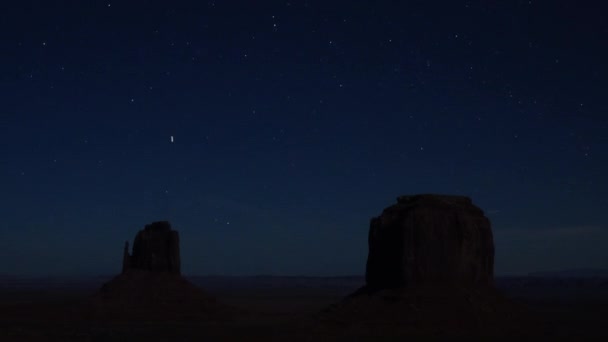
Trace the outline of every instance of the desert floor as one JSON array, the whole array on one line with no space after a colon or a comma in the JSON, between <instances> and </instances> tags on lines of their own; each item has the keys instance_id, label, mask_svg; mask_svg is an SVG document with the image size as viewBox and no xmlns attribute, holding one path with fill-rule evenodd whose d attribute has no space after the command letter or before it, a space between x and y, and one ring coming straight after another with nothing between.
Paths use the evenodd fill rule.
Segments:
<instances>
[{"instance_id":1,"label":"desert floor","mask_svg":"<svg viewBox=\"0 0 608 342\"><path fill-rule=\"evenodd\" d=\"M103 283L103 279L74 279L62 281L43 279L4 281L0 287L0 341L252 341L325 341L396 340L405 337L428 338L444 338L451 337L439 328L398 327L377 325L363 325L345 320L326 320L321 312L358 288L363 280L355 277L339 278L268 277L197 277L190 280L235 310L231 317L203 317L185 314L182 318L142 317L135 319L118 319L93 317L82 311L81 306ZM533 321L514 335L504 336L497 332L493 338L509 340L519 337L582 339L608 339L608 291L603 283L591 282L551 282L533 283L520 279L503 284L504 292L529 308Z\"/></svg>"}]
</instances>

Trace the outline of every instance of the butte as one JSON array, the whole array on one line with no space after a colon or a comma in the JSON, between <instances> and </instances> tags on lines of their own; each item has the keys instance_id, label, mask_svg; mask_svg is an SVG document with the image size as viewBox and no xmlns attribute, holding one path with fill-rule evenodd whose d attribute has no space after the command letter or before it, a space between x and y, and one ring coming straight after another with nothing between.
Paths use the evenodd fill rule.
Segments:
<instances>
[{"instance_id":1,"label":"butte","mask_svg":"<svg viewBox=\"0 0 608 342\"><path fill-rule=\"evenodd\" d=\"M219 303L211 296L190 282L181 275L181 270L179 240L179 233L171 228L170 222L164 221L158 221L147 225L137 233L134 240L132 253L129 253L129 243L125 243L123 258L122 273L103 285L99 291L94 297L94 315L109 319L141 319L145 320L188 319L198 319L203 318L210 319L225 318L229 311L227 307Z\"/></svg>"},{"instance_id":2,"label":"butte","mask_svg":"<svg viewBox=\"0 0 608 342\"><path fill-rule=\"evenodd\" d=\"M494 259L495 251L491 223L480 208L473 204L470 198L462 196L427 194L397 197L397 203L384 209L380 216L371 219L368 240L368 254L364 286L338 303L330 307L321 314L321 319L330 326L348 326L348 330L358 336L418 336L422 337L471 336L483 337L496 336L516 336L523 328L524 308L503 296L494 286Z\"/></svg>"}]
</instances>

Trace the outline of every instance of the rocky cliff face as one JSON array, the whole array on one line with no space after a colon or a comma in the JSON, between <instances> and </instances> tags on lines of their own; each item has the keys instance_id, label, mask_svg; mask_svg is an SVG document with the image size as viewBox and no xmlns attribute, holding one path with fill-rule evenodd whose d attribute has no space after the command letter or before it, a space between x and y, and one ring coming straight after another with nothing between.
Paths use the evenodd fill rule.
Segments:
<instances>
[{"instance_id":1,"label":"rocky cliff face","mask_svg":"<svg viewBox=\"0 0 608 342\"><path fill-rule=\"evenodd\" d=\"M368 242L369 251L366 269L367 290L378 290L428 284L437 285L462 284L489 286L493 285L494 245L490 222L481 209L474 205L469 197L423 194L412 196L402 196L398 198L397 203L385 209L381 215L371 220Z\"/></svg>"},{"instance_id":2,"label":"rocky cliff face","mask_svg":"<svg viewBox=\"0 0 608 342\"><path fill-rule=\"evenodd\" d=\"M319 317L329 326L335 322L341 322L361 331L391 331L400 336L419 336L423 338L446 336L517 336L530 326L531 319L527 309L503 296L493 285L494 245L490 222L481 209L474 205L469 197L423 194L398 197L397 203L384 209L381 215L371 220L369 235L369 250L366 273L366 285L324 311Z\"/></svg>"},{"instance_id":3,"label":"rocky cliff face","mask_svg":"<svg viewBox=\"0 0 608 342\"><path fill-rule=\"evenodd\" d=\"M132 270L142 270L156 272L166 272L174 274L181 274L180 261L179 236L178 232L171 229L170 223L166 221L159 221L145 226L144 229L138 232L134 240L132 255L128 251L128 242L126 242L123 259L123 273Z\"/></svg>"}]
</instances>

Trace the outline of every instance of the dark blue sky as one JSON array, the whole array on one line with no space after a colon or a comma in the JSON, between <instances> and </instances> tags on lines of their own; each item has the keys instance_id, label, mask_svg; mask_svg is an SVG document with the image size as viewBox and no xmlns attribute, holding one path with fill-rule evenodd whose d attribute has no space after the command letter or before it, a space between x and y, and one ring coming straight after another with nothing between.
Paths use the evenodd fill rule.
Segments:
<instances>
[{"instance_id":1,"label":"dark blue sky","mask_svg":"<svg viewBox=\"0 0 608 342\"><path fill-rule=\"evenodd\" d=\"M559 1L374 1L217 1L182 2L155 1L4 1L0 6L0 179L1 185L0 274L109 274L119 272L124 241L153 220L168 219L181 232L183 269L186 274L291 274L324 275L362 274L366 263L368 222L402 194L441 193L469 195L492 219L497 249L496 268L498 274L581 267L608 267L607 171L608 167L608 25L601 2Z\"/></svg>"}]
</instances>

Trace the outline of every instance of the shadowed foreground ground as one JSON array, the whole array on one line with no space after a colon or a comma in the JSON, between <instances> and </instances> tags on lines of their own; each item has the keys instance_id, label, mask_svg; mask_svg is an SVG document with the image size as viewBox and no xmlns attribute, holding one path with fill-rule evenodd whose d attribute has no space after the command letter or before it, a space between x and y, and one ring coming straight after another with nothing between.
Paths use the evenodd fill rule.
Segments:
<instances>
[{"instance_id":1,"label":"shadowed foreground ground","mask_svg":"<svg viewBox=\"0 0 608 342\"><path fill-rule=\"evenodd\" d=\"M233 340L290 341L377 340L381 338L390 340L400 337L490 336L508 339L527 336L550 338L586 339L608 337L608 302L604 285L580 283L569 284L517 282L509 283L505 292L523 299L515 303L514 315L523 306L529 310L524 323L516 329L507 329L494 319L495 326L487 326L483 317L469 326L456 324L458 329L449 331L449 324L440 327L436 323L463 316L457 311L458 303L443 303L438 298L429 303L424 294L401 296L387 296L396 306L377 305L374 298L355 303L343 302L344 296L354 291L362 281L357 278L284 278L278 277L222 278L205 277L192 280L201 285L221 303L221 315L210 315L200 308L188 308L177 313L171 312L147 315L144 309L136 316L109 316L86 300L97 290L97 282L52 284L4 284L0 291L0 341L148 341ZM399 302L411 303L412 298L420 303L401 309ZM425 308L442 313L426 317ZM348 314L335 314L337 308L346 309ZM370 310L380 310L376 315Z\"/></svg>"}]
</instances>

